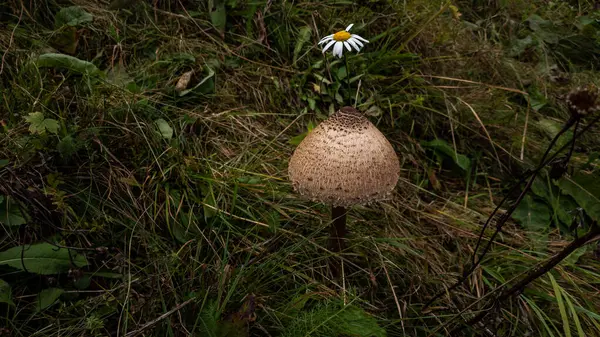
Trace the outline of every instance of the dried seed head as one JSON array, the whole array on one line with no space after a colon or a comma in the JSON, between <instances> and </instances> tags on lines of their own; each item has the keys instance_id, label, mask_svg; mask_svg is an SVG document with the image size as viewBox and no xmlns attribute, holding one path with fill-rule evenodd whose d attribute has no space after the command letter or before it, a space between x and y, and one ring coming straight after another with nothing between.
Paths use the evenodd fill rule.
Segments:
<instances>
[{"instance_id":1,"label":"dried seed head","mask_svg":"<svg viewBox=\"0 0 600 337\"><path fill-rule=\"evenodd\" d=\"M582 88L578 88L572 91L567 95L566 100L569 110L574 117L582 117L590 114L596 111L600 110L600 104L598 104L598 89L592 86Z\"/></svg>"},{"instance_id":2,"label":"dried seed head","mask_svg":"<svg viewBox=\"0 0 600 337\"><path fill-rule=\"evenodd\" d=\"M336 206L346 207L356 204L365 204L370 202L387 198L398 182L400 169L398 157L391 145L385 137L371 122L355 109L351 107L344 107L335 113L328 119L317 126L300 144L296 149L289 163L289 177L296 191L307 198Z\"/></svg>"}]
</instances>

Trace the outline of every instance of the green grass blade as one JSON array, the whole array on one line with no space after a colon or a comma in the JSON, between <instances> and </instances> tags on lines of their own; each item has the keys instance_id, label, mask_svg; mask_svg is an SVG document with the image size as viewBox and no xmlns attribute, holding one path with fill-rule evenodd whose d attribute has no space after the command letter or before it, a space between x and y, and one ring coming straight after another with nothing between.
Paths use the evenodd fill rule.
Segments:
<instances>
[{"instance_id":1,"label":"green grass blade","mask_svg":"<svg viewBox=\"0 0 600 337\"><path fill-rule=\"evenodd\" d=\"M550 337L554 337L555 335L550 327L547 323L549 321L552 326L557 332L557 329L552 323L549 318L539 307L534 301L525 296L521 296L527 303L534 312Z\"/></svg>"},{"instance_id":2,"label":"green grass blade","mask_svg":"<svg viewBox=\"0 0 600 337\"><path fill-rule=\"evenodd\" d=\"M548 275L552 284L557 302L559 307L560 314L562 319L564 332L566 337L572 337L569 322L569 318L566 312L565 305L563 301L561 293L562 289L558 284L550 272Z\"/></svg>"},{"instance_id":3,"label":"green grass blade","mask_svg":"<svg viewBox=\"0 0 600 337\"><path fill-rule=\"evenodd\" d=\"M568 307L571 314L573 318L573 321L577 329L577 330L579 337L584 337L586 336L584 332L575 307L572 302L569 294L563 289L564 300Z\"/></svg>"}]
</instances>

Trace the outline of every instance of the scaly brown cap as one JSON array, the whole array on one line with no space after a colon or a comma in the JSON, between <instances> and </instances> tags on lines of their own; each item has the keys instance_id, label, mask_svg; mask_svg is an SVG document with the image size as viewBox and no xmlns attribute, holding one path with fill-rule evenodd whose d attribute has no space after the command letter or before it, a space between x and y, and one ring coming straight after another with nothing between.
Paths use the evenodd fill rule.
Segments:
<instances>
[{"instance_id":1,"label":"scaly brown cap","mask_svg":"<svg viewBox=\"0 0 600 337\"><path fill-rule=\"evenodd\" d=\"M398 158L392 146L381 132L357 110L351 107L344 107L313 129L297 147L289 162L289 176L295 190L302 195L315 201L343 207L384 199L391 193L398 181L400 168Z\"/></svg>"},{"instance_id":2,"label":"scaly brown cap","mask_svg":"<svg viewBox=\"0 0 600 337\"><path fill-rule=\"evenodd\" d=\"M567 95L566 100L569 110L573 115L585 116L599 110L600 106L598 102L598 89L591 86L582 88L578 88L572 91Z\"/></svg>"}]
</instances>

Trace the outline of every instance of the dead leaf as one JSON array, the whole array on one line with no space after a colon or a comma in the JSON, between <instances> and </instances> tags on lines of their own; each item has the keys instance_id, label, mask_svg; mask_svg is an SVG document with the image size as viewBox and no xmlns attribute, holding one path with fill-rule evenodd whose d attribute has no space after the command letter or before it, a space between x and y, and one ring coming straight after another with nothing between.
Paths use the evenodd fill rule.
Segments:
<instances>
[{"instance_id":1,"label":"dead leaf","mask_svg":"<svg viewBox=\"0 0 600 337\"><path fill-rule=\"evenodd\" d=\"M188 86L192 76L194 72L193 70L183 73L177 83L175 87L175 90L179 92L183 91L183 90L187 89Z\"/></svg>"}]
</instances>

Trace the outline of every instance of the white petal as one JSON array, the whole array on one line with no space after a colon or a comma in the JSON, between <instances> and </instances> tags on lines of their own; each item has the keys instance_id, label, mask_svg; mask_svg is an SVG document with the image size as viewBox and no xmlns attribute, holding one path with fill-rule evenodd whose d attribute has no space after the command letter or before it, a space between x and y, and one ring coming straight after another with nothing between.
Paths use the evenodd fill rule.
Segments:
<instances>
[{"instance_id":1,"label":"white petal","mask_svg":"<svg viewBox=\"0 0 600 337\"><path fill-rule=\"evenodd\" d=\"M330 41L323 49L323 53L325 53L333 44L334 46L334 43L338 42L334 40Z\"/></svg>"},{"instance_id":2,"label":"white petal","mask_svg":"<svg viewBox=\"0 0 600 337\"><path fill-rule=\"evenodd\" d=\"M335 45L334 48L334 53L333 51L334 56L336 55L341 58L343 53L343 43L338 41Z\"/></svg>"},{"instance_id":3,"label":"white petal","mask_svg":"<svg viewBox=\"0 0 600 337\"><path fill-rule=\"evenodd\" d=\"M357 44L360 48L364 47L364 44L354 37L356 36L354 35L347 41L351 41Z\"/></svg>"},{"instance_id":4,"label":"white petal","mask_svg":"<svg viewBox=\"0 0 600 337\"><path fill-rule=\"evenodd\" d=\"M365 39L358 35L354 34L352 34L351 37L354 37L358 39L367 43L369 43L369 41Z\"/></svg>"},{"instance_id":5,"label":"white petal","mask_svg":"<svg viewBox=\"0 0 600 337\"><path fill-rule=\"evenodd\" d=\"M347 41L346 41L343 43L346 48L349 52L351 51L351 47Z\"/></svg>"},{"instance_id":6,"label":"white petal","mask_svg":"<svg viewBox=\"0 0 600 337\"><path fill-rule=\"evenodd\" d=\"M328 41L334 40L333 39L333 37L326 37L322 39L318 44L322 44Z\"/></svg>"},{"instance_id":7,"label":"white petal","mask_svg":"<svg viewBox=\"0 0 600 337\"><path fill-rule=\"evenodd\" d=\"M334 34L329 35L324 37L319 41L322 41L328 38L333 38Z\"/></svg>"},{"instance_id":8,"label":"white petal","mask_svg":"<svg viewBox=\"0 0 600 337\"><path fill-rule=\"evenodd\" d=\"M348 43L355 48L357 52L360 51L360 47L358 46L354 40L354 39L350 38L352 39L347 40Z\"/></svg>"},{"instance_id":9,"label":"white petal","mask_svg":"<svg viewBox=\"0 0 600 337\"><path fill-rule=\"evenodd\" d=\"M345 31L349 32L350 30L353 26L353 24L350 24L350 25L346 27Z\"/></svg>"},{"instance_id":10,"label":"white petal","mask_svg":"<svg viewBox=\"0 0 600 337\"><path fill-rule=\"evenodd\" d=\"M333 55L336 56L337 56L339 43L337 40L333 47L332 52Z\"/></svg>"}]
</instances>

